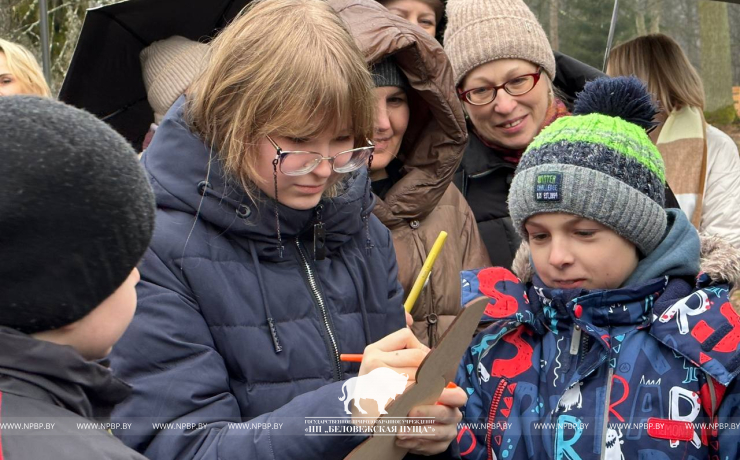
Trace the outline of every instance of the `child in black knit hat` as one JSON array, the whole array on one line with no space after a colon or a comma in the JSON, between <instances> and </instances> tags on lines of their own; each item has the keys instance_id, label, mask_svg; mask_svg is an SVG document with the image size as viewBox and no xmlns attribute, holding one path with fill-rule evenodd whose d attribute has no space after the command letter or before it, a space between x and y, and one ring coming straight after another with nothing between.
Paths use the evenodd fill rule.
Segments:
<instances>
[{"instance_id":1,"label":"child in black knit hat","mask_svg":"<svg viewBox=\"0 0 740 460\"><path fill-rule=\"evenodd\" d=\"M150 242L154 225L153 193L131 147L116 132L90 114L55 101L35 97L15 96L0 98L0 120L3 158L0 162L0 340L0 408L4 424L0 432L1 452L11 458L128 458L143 458L109 435L107 419L114 405L126 398L131 388L113 376L109 369L93 361L105 357L131 321L136 307L135 286L139 278L136 266Z\"/></svg>"}]
</instances>

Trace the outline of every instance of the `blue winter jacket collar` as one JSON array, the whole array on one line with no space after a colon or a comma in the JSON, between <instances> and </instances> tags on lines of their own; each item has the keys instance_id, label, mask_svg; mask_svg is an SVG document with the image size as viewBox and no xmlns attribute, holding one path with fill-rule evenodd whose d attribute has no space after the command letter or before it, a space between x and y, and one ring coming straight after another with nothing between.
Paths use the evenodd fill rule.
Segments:
<instances>
[{"instance_id":1,"label":"blue winter jacket collar","mask_svg":"<svg viewBox=\"0 0 740 460\"><path fill-rule=\"evenodd\" d=\"M237 237L245 237L252 241L262 259L279 259L277 231L275 212L275 201L259 192L257 203L253 203L234 180L226 176L217 152L208 148L206 144L188 128L185 112L187 105L186 96L181 96L170 109L157 131L158 143L170 146L168 150L160 149L156 155L148 156L145 151L142 160L146 165L155 194L158 207L187 212ZM337 198L322 199L321 220L325 225L327 250L331 251L342 245L362 229L363 221L373 210L374 201L364 167L346 179L344 193ZM283 245L312 229L318 218L316 209L297 210L277 203ZM188 152L193 161L181 161L182 152Z\"/></svg>"},{"instance_id":2,"label":"blue winter jacket collar","mask_svg":"<svg viewBox=\"0 0 740 460\"><path fill-rule=\"evenodd\" d=\"M645 258L641 259L636 269L623 285L628 286L642 283L649 280L665 276L680 277L694 277L699 273L700 247L700 240L697 232L683 212L678 209L666 209L668 226L664 238L655 250Z\"/></svg>"}]
</instances>

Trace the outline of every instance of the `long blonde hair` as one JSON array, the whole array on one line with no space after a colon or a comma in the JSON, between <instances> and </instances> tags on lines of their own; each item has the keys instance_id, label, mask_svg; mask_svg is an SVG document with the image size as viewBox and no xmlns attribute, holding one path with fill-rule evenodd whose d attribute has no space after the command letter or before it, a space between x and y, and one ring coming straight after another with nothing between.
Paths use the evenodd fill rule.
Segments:
<instances>
[{"instance_id":1,"label":"long blonde hair","mask_svg":"<svg viewBox=\"0 0 740 460\"><path fill-rule=\"evenodd\" d=\"M44 77L42 70L33 54L23 46L6 40L0 39L0 51L4 54L9 71L19 80L25 94L35 95L45 97L51 97L51 91Z\"/></svg>"},{"instance_id":2,"label":"long blonde hair","mask_svg":"<svg viewBox=\"0 0 740 460\"><path fill-rule=\"evenodd\" d=\"M668 113L686 106L699 108L703 110L705 105L704 91L701 78L679 45L671 38L663 34L651 34L636 38L618 46L611 50L608 63L607 72L610 76L634 75L646 83L650 92L659 100Z\"/></svg>"},{"instance_id":3,"label":"long blonde hair","mask_svg":"<svg viewBox=\"0 0 740 460\"><path fill-rule=\"evenodd\" d=\"M249 194L254 184L260 180L255 168L258 156L257 143L264 136L272 134L289 137L312 137L329 128L339 128L348 123L357 147L366 145L366 139L372 138L375 104L372 80L363 56L344 24L325 2L318 0L263 0L254 2L213 40L208 63L203 74L190 88L188 114L193 129L219 153L228 174L238 179ZM336 193L335 189L326 191L328 195Z\"/></svg>"}]
</instances>

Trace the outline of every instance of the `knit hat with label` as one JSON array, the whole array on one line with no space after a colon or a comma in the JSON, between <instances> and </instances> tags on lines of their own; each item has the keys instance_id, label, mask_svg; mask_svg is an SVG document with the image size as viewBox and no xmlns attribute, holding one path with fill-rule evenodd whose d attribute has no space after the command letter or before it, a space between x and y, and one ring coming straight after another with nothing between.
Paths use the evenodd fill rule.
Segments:
<instances>
[{"instance_id":1,"label":"knit hat with label","mask_svg":"<svg viewBox=\"0 0 740 460\"><path fill-rule=\"evenodd\" d=\"M0 118L3 158L0 162L0 264L0 324L27 333L56 329L83 318L119 288L128 277L148 247L154 227L154 197L144 171L129 143L106 124L87 112L50 99L27 96L0 97Z\"/></svg>"},{"instance_id":2,"label":"knit hat with label","mask_svg":"<svg viewBox=\"0 0 740 460\"><path fill-rule=\"evenodd\" d=\"M657 110L644 84L635 77L599 78L587 84L576 100L574 115L560 118L544 129L532 142L522 156L509 192L509 210L517 230L526 239L525 221L534 214L557 212L573 214L602 223L636 245L643 255L647 255L655 249L663 238L668 223L664 208L665 172L662 157L647 135L646 129L655 125L652 121Z\"/></svg>"},{"instance_id":3,"label":"knit hat with label","mask_svg":"<svg viewBox=\"0 0 740 460\"><path fill-rule=\"evenodd\" d=\"M444 38L444 49L452 65L455 77L455 86L459 85L468 72L481 65L495 60L508 58L525 60L541 66L552 80L556 75L556 67L554 55L544 30L523 0L448 0L447 5L447 26Z\"/></svg>"},{"instance_id":4,"label":"knit hat with label","mask_svg":"<svg viewBox=\"0 0 740 460\"><path fill-rule=\"evenodd\" d=\"M158 125L166 113L178 97L184 93L204 68L206 54L210 46L179 36L173 36L166 39L154 42L140 52L140 59L142 67L142 74L147 92L147 98L154 112L155 121Z\"/></svg>"}]
</instances>

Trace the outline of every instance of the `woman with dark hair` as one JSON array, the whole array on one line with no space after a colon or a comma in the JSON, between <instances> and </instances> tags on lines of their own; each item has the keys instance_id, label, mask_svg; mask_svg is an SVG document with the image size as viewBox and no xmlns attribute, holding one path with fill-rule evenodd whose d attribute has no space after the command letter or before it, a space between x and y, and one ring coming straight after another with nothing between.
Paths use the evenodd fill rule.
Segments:
<instances>
[{"instance_id":1,"label":"woman with dark hair","mask_svg":"<svg viewBox=\"0 0 740 460\"><path fill-rule=\"evenodd\" d=\"M461 291L459 275L461 270L484 267L490 264L479 234L473 213L460 192L452 183L453 175L465 150L466 130L462 109L453 88L451 68L438 42L415 27L369 1L355 2L339 11L363 51L370 66L375 86L376 112L373 140L376 147L370 169L373 190L377 198L374 214L391 230L399 266L399 281L408 295L440 231L446 231L449 237L412 311L414 321L412 328L418 339L429 346L434 346L459 312Z\"/></svg>"}]
</instances>

